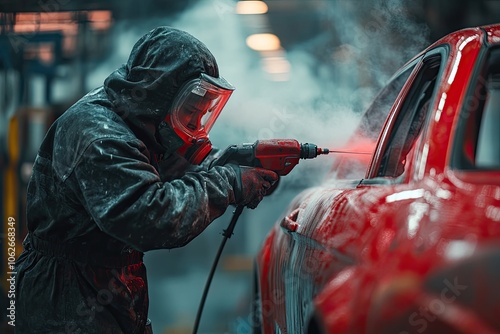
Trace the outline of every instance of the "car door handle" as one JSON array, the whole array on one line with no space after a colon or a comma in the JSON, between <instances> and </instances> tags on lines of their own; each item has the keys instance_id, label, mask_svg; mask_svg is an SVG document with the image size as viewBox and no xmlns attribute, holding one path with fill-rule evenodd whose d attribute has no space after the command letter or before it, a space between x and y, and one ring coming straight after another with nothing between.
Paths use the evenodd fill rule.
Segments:
<instances>
[{"instance_id":1,"label":"car door handle","mask_svg":"<svg viewBox=\"0 0 500 334\"><path fill-rule=\"evenodd\" d=\"M299 224L297 222L298 215L300 211L299 207L298 209L293 210L289 215L284 217L279 225L290 232L296 232L298 228Z\"/></svg>"}]
</instances>

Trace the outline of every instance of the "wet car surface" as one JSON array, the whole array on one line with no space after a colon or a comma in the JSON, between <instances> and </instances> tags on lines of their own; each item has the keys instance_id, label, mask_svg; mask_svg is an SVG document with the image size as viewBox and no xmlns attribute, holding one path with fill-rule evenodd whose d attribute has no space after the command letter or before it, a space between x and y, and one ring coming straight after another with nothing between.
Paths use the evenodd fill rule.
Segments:
<instances>
[{"instance_id":1,"label":"wet car surface","mask_svg":"<svg viewBox=\"0 0 500 334\"><path fill-rule=\"evenodd\" d=\"M368 151L370 155L345 155L335 161L330 174L321 186L307 189L297 196L266 238L256 259L254 316L256 333L492 333L500 331L500 208L500 24L457 31L437 41L412 59L396 73L366 111L360 126L347 145L346 149Z\"/></svg>"}]
</instances>

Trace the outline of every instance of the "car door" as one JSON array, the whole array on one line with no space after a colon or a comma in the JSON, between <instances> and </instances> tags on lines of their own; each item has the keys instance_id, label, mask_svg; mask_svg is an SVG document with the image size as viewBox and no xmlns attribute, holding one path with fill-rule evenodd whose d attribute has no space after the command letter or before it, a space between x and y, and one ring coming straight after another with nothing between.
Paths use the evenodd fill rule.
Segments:
<instances>
[{"instance_id":1,"label":"car door","mask_svg":"<svg viewBox=\"0 0 500 334\"><path fill-rule=\"evenodd\" d=\"M440 48L411 63L399 76L408 78L393 86L399 94L387 107L388 117L382 130L367 179L338 182L313 190L306 203L304 203L283 220L282 228L287 230L289 237L289 257L284 272L286 292L286 327L289 332L300 332L312 311L311 301L324 285L329 280L346 267L360 265L375 261L388 248L397 228L398 217L413 214L410 207L392 211L386 208L387 199L395 193L409 191L407 198L412 198L412 188L407 182L408 176L405 169L427 120L429 113L429 107L434 101L435 88L445 58L446 48Z\"/></svg>"}]
</instances>

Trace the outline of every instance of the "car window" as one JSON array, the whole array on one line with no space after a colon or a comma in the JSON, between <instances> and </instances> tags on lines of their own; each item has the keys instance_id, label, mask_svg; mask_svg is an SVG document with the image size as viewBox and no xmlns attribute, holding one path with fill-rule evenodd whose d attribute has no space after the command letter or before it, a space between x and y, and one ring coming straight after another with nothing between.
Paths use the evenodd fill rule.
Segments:
<instances>
[{"instance_id":1,"label":"car window","mask_svg":"<svg viewBox=\"0 0 500 334\"><path fill-rule=\"evenodd\" d=\"M500 75L495 76L490 76L490 77L487 87L487 99L480 124L477 145L477 151L475 163L476 167L490 169L500 169Z\"/></svg>"},{"instance_id":2,"label":"car window","mask_svg":"<svg viewBox=\"0 0 500 334\"><path fill-rule=\"evenodd\" d=\"M395 101L420 59L416 59L396 73L380 91L363 115L360 124L354 134L349 140L344 149L356 152L362 152L369 151L374 148L385 121ZM366 155L351 155L347 154L339 157L335 161L331 169L331 179L359 179L364 177L370 162L370 156Z\"/></svg>"},{"instance_id":3,"label":"car window","mask_svg":"<svg viewBox=\"0 0 500 334\"><path fill-rule=\"evenodd\" d=\"M396 178L400 176L404 173L408 156L421 134L429 115L429 105L434 94L434 90L441 63L441 54L435 54L424 59L424 63L416 77L414 82L405 99L392 127L387 144L381 156L380 163L375 175L379 177L385 177Z\"/></svg>"},{"instance_id":4,"label":"car window","mask_svg":"<svg viewBox=\"0 0 500 334\"><path fill-rule=\"evenodd\" d=\"M379 138L378 137L391 108L407 80L418 62L417 59L392 77L388 84L379 92L364 114L360 123L360 127L359 132L367 138L375 140Z\"/></svg>"},{"instance_id":5,"label":"car window","mask_svg":"<svg viewBox=\"0 0 500 334\"><path fill-rule=\"evenodd\" d=\"M457 131L452 161L452 167L460 169L484 169L496 170L500 169L500 48L497 47L488 51L483 64L477 74L473 84L469 89L466 106L461 112L460 117L460 122Z\"/></svg>"}]
</instances>

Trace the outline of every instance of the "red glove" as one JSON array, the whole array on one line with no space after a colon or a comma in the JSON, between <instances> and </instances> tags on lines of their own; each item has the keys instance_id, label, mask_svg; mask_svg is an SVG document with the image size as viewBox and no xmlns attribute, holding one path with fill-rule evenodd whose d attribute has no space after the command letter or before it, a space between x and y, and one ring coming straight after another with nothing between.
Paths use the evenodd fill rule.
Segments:
<instances>
[{"instance_id":1,"label":"red glove","mask_svg":"<svg viewBox=\"0 0 500 334\"><path fill-rule=\"evenodd\" d=\"M237 174L236 183L234 189L235 200L237 205L244 205L252 209L256 208L267 192L279 178L278 174L270 170L259 168L240 166L233 164L227 164L226 166L233 168Z\"/></svg>"}]
</instances>

